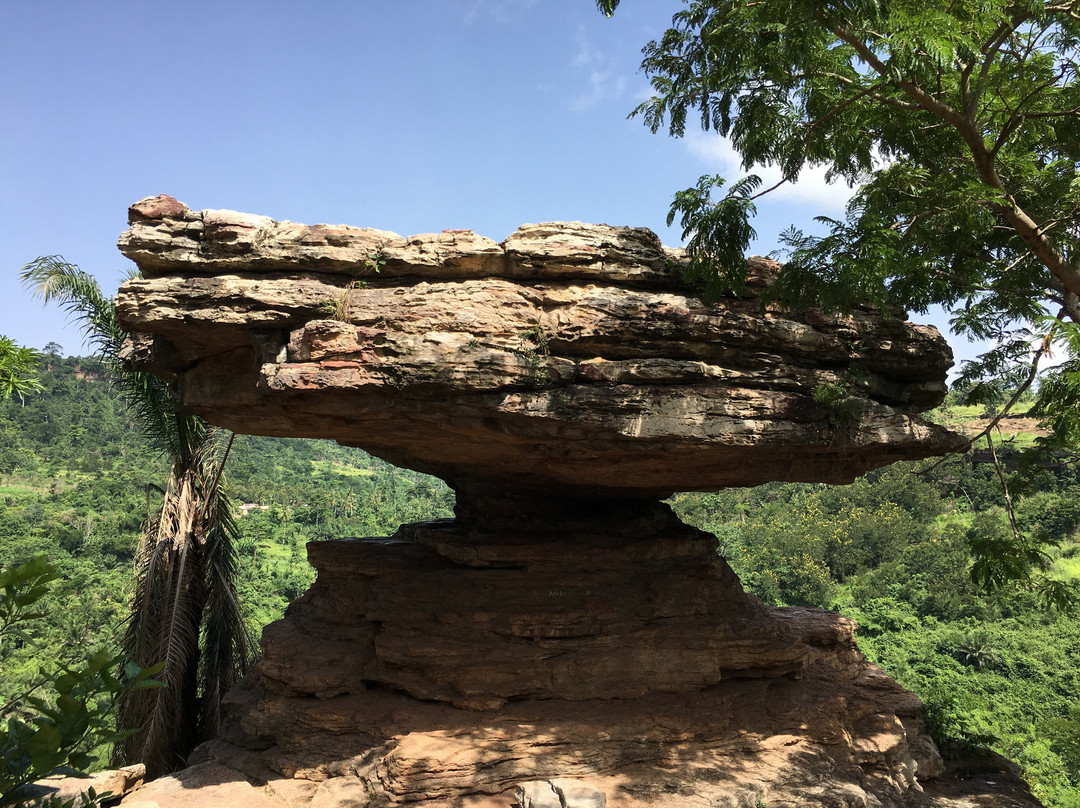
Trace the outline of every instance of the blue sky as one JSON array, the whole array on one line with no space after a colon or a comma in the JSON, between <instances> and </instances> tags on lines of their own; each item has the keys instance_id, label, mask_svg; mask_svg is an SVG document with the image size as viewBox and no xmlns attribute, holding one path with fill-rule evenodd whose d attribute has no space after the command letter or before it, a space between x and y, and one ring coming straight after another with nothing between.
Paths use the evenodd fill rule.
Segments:
<instances>
[{"instance_id":1,"label":"blue sky","mask_svg":"<svg viewBox=\"0 0 1080 808\"><path fill-rule=\"evenodd\" d=\"M81 335L59 312L25 296L16 278L22 265L40 255L58 254L96 275L106 292L114 292L129 264L115 249L129 203L164 192L195 208L226 208L308 223L344 223L410 234L465 227L500 241L524 222L566 219L652 227L669 244L680 244L679 231L663 226L672 194L706 172L737 177L737 163L719 139L695 132L682 141L651 133L627 113L650 92L639 67L641 46L667 28L680 0L625 0L614 17L606 20L589 0L356 0L345 2L84 2L11 0L0 10L0 99L5 119L0 138L0 332L34 348L58 341L68 354L85 352ZM814 215L840 213L848 192L810 177L759 205L757 253L776 249L776 235L790 224L809 227Z\"/></svg>"}]
</instances>

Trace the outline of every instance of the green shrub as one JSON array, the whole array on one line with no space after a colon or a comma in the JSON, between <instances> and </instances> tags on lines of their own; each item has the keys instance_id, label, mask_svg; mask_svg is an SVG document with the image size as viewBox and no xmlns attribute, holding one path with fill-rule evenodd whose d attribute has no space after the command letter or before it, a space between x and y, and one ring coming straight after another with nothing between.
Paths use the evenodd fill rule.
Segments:
<instances>
[{"instance_id":1,"label":"green shrub","mask_svg":"<svg viewBox=\"0 0 1080 808\"><path fill-rule=\"evenodd\" d=\"M0 706L0 806L23 803L19 790L26 785L61 770L83 771L92 761L91 753L98 745L113 743L124 735L114 730L113 712L117 699L131 690L159 686L151 677L159 667L142 669L100 648L81 664L62 666L56 671L41 671L36 683L15 699ZM59 576L56 567L42 555L25 563L0 569L0 641L15 639L21 642L34 642L28 630L34 621L46 616L39 608L51 585Z\"/></svg>"}]
</instances>

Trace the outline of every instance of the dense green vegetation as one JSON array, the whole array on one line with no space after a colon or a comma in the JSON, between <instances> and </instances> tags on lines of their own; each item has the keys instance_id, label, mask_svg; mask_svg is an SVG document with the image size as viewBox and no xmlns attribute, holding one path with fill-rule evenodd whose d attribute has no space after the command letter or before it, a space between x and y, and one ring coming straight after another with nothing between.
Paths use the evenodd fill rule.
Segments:
<instances>
[{"instance_id":1,"label":"dense green vegetation","mask_svg":"<svg viewBox=\"0 0 1080 808\"><path fill-rule=\"evenodd\" d=\"M75 805L97 808L110 793L99 794L91 786L78 798L63 799L53 796L36 800L25 792L27 786L62 769L84 771L94 764L94 752L123 740L124 733L116 730L115 708L124 697L139 690L159 689L162 684L151 677L162 665L142 670L120 653L113 655L106 647L100 647L79 664L45 663L39 676L14 698L0 703L0 796L1 806L31 804L44 808L71 808ZM42 554L25 562L0 568L0 637L31 645L42 640L25 631L26 625L49 615L40 608L53 582L59 577L56 567ZM37 648L42 658L50 656L48 648Z\"/></svg>"},{"instance_id":2,"label":"dense green vegetation","mask_svg":"<svg viewBox=\"0 0 1080 808\"><path fill-rule=\"evenodd\" d=\"M1074 615L1045 610L1037 591L1017 584L985 597L971 579L973 546L1012 535L994 468L958 457L923 475L915 473L928 464L899 464L870 473L850 486L779 484L707 494L679 494L673 502L681 517L719 536L721 552L751 591L770 604L814 606L838 610L859 622L859 648L927 702L933 733L947 754L969 745L987 745L1020 763L1040 798L1053 806L1080 806L1080 627ZM1080 480L1073 469L1043 470L1028 497L1017 502L1016 515L1021 532L1045 542L1049 577L1074 580L1080 572Z\"/></svg>"},{"instance_id":3,"label":"dense green vegetation","mask_svg":"<svg viewBox=\"0 0 1080 808\"><path fill-rule=\"evenodd\" d=\"M43 604L48 616L26 629L26 640L14 639L0 645L0 704L6 704L41 678L41 665L78 664L98 647L120 648L135 580L133 569L144 522L161 500L153 486L162 486L169 474L168 458L148 448L133 416L109 381L105 364L90 358L61 358L55 352L46 356L40 372L42 390L0 403L0 557L5 565L45 553L61 572ZM293 441L237 436L230 462L233 501L259 505L238 519L240 562L238 586L246 620L253 633L281 615L288 602L304 590L314 575L304 555L304 542L334 536L387 534L402 521L450 515L453 493L439 481L393 467L363 453L325 441Z\"/></svg>"},{"instance_id":4,"label":"dense green vegetation","mask_svg":"<svg viewBox=\"0 0 1080 808\"><path fill-rule=\"evenodd\" d=\"M749 588L768 602L836 608L859 621L861 648L926 700L935 733L948 751L964 744L987 744L1019 762L1048 805L1080 807L1080 629L1075 618L1042 608L1038 593L1015 583L991 597L983 595L971 581L972 547L1010 529L993 466L956 458L921 476L903 465L880 470L848 487L781 484L673 498L682 517L717 534L724 554ZM0 644L0 705L9 701L56 661L76 665L100 645L118 648L132 585L132 564L148 505L147 483L160 484L168 473L166 460L147 448L97 361L49 354L41 368L42 391L0 403L0 556L6 565L45 552L61 572L42 609L48 614ZM287 602L305 589L313 574L303 554L306 541L353 535L387 535L402 522L451 515L453 493L439 481L390 466L361 452L324 441L296 441L238 436L229 463L229 484L234 502L252 505L240 519L240 588L246 617L253 630L280 616ZM1080 476L1068 468L1025 472L1027 495L1016 503L1017 526L1048 552L1050 578L1080 579Z\"/></svg>"},{"instance_id":5,"label":"dense green vegetation","mask_svg":"<svg viewBox=\"0 0 1080 808\"><path fill-rule=\"evenodd\" d=\"M1038 409L1053 433L1037 443L1041 451L1080 451L1080 262L1080 230L1074 226L1080 198L1080 20L1074 3L1051 0L901 0L866 2L687 0L666 31L643 47L642 71L650 78L653 93L633 111L651 129L682 138L690 124L726 138L747 172L776 171L780 181L766 184L757 172L729 184L720 176L704 176L693 186L675 194L667 223L679 217L690 261L686 274L713 295L746 288L745 253L754 235L755 200L799 178L807 168L825 167L827 179L846 181L855 191L843 218L818 217L824 236L792 227L780 236L788 257L768 295L791 303L849 310L867 301L924 312L936 303L952 314L952 329L993 346L961 372L990 392L1028 387L1040 376ZM597 0L597 6L610 17L620 0ZM1053 348L1066 361L1045 368ZM853 357L851 382L859 382L858 358Z\"/></svg>"}]
</instances>

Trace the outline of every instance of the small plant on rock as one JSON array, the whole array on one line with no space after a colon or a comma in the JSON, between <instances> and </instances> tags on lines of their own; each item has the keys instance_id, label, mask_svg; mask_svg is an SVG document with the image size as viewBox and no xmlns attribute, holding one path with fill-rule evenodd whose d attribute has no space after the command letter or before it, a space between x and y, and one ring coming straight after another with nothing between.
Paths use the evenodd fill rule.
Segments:
<instances>
[{"instance_id":1,"label":"small plant on rock","mask_svg":"<svg viewBox=\"0 0 1080 808\"><path fill-rule=\"evenodd\" d=\"M385 253L382 247L380 247L368 254L367 258L364 265L368 273L379 273L387 262Z\"/></svg>"},{"instance_id":2,"label":"small plant on rock","mask_svg":"<svg viewBox=\"0 0 1080 808\"><path fill-rule=\"evenodd\" d=\"M386 263L386 257L381 247L369 253L363 264L363 270L351 266L350 271L354 277L335 298L320 303L319 309L330 319L346 322L350 320L352 309L351 293L356 290L367 288L367 282L357 276L375 273L379 273Z\"/></svg>"},{"instance_id":3,"label":"small plant on rock","mask_svg":"<svg viewBox=\"0 0 1080 808\"><path fill-rule=\"evenodd\" d=\"M534 370L538 369L541 361L541 357L550 355L550 350L547 338L541 327L536 325L518 334L519 342L514 352L525 357Z\"/></svg>"},{"instance_id":4,"label":"small plant on rock","mask_svg":"<svg viewBox=\"0 0 1080 808\"><path fill-rule=\"evenodd\" d=\"M327 315L329 319L345 322L349 322L352 311L352 304L351 293L355 290L366 288L367 284L364 280L357 279L348 283L337 297L332 300L324 302L320 307Z\"/></svg>"},{"instance_id":5,"label":"small plant on rock","mask_svg":"<svg viewBox=\"0 0 1080 808\"><path fill-rule=\"evenodd\" d=\"M812 394L815 401L828 409L830 422L835 428L837 442L844 444L849 443L854 437L859 415L862 409L862 403L858 398L851 395L851 385L845 382L823 383L815 387Z\"/></svg>"}]
</instances>

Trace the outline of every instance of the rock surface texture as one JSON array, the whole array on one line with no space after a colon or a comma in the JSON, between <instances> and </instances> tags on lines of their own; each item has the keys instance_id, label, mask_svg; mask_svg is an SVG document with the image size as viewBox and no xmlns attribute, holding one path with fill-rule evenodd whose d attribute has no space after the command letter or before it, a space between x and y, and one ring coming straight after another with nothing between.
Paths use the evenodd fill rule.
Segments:
<instances>
[{"instance_id":1,"label":"rock surface texture","mask_svg":"<svg viewBox=\"0 0 1080 808\"><path fill-rule=\"evenodd\" d=\"M751 296L705 305L676 280L680 253L664 249L648 230L567 223L525 225L500 245L465 230L410 237L342 226L306 226L224 211L194 212L167 196L137 202L120 246L145 275L122 286L116 312L131 335L128 363L174 380L185 407L237 432L332 438L448 480L458 493L457 520L404 526L391 538L346 539L309 545L318 580L263 637L263 659L230 697L223 735L198 750L192 767L127 796L124 805L416 806L426 808L577 808L659 806L1035 806L1013 774L989 760L980 775L949 774L922 725L921 704L858 653L851 620L815 609L770 609L745 593L709 535L683 525L659 499L673 491L786 480L846 482L874 466L947 452L962 440L917 416L942 398L950 354L936 331L864 310L848 316L782 312ZM757 258L750 264L752 293L764 289L776 266Z\"/></svg>"},{"instance_id":2,"label":"rock surface texture","mask_svg":"<svg viewBox=\"0 0 1080 808\"><path fill-rule=\"evenodd\" d=\"M519 489L584 496L657 497L679 490L706 490L778 480L848 482L877 465L943 453L960 445L960 438L916 417L942 400L951 353L936 330L866 311L844 316L765 310L758 298L729 299L707 307L674 280L681 257L646 229L572 223L525 225L500 245L465 230L403 238L384 231L294 224L225 211L194 212L167 196L136 203L119 246L145 276L123 284L116 301L119 320L135 336L128 360L136 367L178 376L185 407L237 432L333 438L401 465L439 475L468 498L471 489ZM754 258L751 288L762 289L776 265ZM820 403L821 391L830 391L842 402Z\"/></svg>"}]
</instances>

